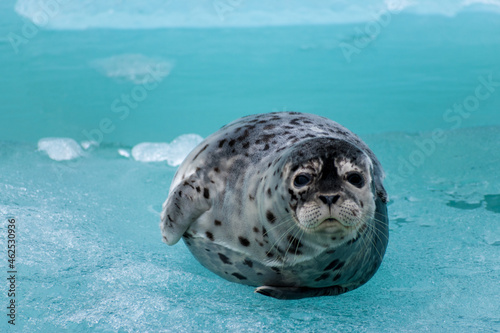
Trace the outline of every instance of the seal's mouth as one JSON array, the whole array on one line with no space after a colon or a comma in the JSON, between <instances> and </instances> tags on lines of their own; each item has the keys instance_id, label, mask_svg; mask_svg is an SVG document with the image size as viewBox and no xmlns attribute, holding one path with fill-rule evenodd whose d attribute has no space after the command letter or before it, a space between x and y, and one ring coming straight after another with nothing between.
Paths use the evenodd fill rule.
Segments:
<instances>
[{"instance_id":1,"label":"seal's mouth","mask_svg":"<svg viewBox=\"0 0 500 333\"><path fill-rule=\"evenodd\" d=\"M332 217L331 217L323 220L318 226L322 228L335 227L337 228L343 226L343 224L338 220Z\"/></svg>"}]
</instances>

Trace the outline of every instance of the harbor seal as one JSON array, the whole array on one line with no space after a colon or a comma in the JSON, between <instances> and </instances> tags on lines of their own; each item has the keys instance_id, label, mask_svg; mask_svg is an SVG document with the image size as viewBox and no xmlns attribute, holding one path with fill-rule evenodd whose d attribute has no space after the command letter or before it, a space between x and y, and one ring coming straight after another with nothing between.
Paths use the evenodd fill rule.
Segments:
<instances>
[{"instance_id":1,"label":"harbor seal","mask_svg":"<svg viewBox=\"0 0 500 333\"><path fill-rule=\"evenodd\" d=\"M318 296L337 295L354 289L366 283L375 273L381 264L388 242L387 195L382 183L384 175L381 165L372 151L354 134L334 121L319 116L294 112L279 112L245 117L228 124L199 144L187 157L178 169L163 207L160 226L164 242L170 245L177 243L181 237L196 259L209 270L230 281L258 287L255 292L280 299L295 299Z\"/></svg>"}]
</instances>

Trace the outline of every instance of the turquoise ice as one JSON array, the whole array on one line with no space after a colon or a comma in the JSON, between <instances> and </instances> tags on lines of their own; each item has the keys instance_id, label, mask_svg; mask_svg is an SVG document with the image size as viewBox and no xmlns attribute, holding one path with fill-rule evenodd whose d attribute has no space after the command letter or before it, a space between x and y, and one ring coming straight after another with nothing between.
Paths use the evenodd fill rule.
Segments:
<instances>
[{"instance_id":1,"label":"turquoise ice","mask_svg":"<svg viewBox=\"0 0 500 333\"><path fill-rule=\"evenodd\" d=\"M26 332L97 331L113 332L276 331L421 332L494 332L500 330L500 32L499 5L494 1L443 2L365 1L279 1L271 5L260 1L229 0L172 2L150 1L146 6L137 1L6 0L0 6L0 241L2 252L0 259L0 331ZM205 270L181 243L171 248L160 242L159 214L177 165L195 144L223 125L245 114L292 110L318 114L333 119L361 136L377 155L386 170L386 187L390 197L390 241L384 262L374 278L359 289L337 297L280 301L253 294L253 288L230 283ZM7 323L7 219L17 219L16 284L16 327Z\"/></svg>"}]
</instances>

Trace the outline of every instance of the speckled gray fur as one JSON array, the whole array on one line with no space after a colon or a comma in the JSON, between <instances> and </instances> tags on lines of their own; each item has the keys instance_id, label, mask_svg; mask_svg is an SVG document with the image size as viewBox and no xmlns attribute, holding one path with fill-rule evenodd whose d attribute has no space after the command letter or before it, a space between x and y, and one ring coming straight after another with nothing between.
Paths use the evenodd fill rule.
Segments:
<instances>
[{"instance_id":1,"label":"speckled gray fur","mask_svg":"<svg viewBox=\"0 0 500 333\"><path fill-rule=\"evenodd\" d=\"M207 138L189 154L176 173L163 209L161 227L164 241L171 246L182 237L195 258L209 270L230 281L259 287L257 292L273 297L287 299L338 294L354 289L368 281L380 266L388 241L387 196L382 184L383 176L382 167L373 153L355 134L331 120L313 115L294 112L284 112L248 116L233 122ZM370 188L375 208L373 218L369 219L352 235L341 240L329 235L311 235L295 226L297 206L317 192L341 191L358 204L359 199L338 180L320 181L309 191L297 191L288 182L294 164L317 158L323 163L329 156L337 162L339 158L355 165L365 165L369 170Z\"/></svg>"}]
</instances>

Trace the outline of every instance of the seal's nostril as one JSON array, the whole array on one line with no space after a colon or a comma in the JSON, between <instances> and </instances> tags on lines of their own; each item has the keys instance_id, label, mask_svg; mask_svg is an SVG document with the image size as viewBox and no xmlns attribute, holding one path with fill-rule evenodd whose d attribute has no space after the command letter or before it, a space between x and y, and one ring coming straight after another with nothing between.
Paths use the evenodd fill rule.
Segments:
<instances>
[{"instance_id":1,"label":"seal's nostril","mask_svg":"<svg viewBox=\"0 0 500 333\"><path fill-rule=\"evenodd\" d=\"M340 197L339 195L331 196L326 196L321 195L319 198L324 204L331 205L336 203Z\"/></svg>"}]
</instances>

